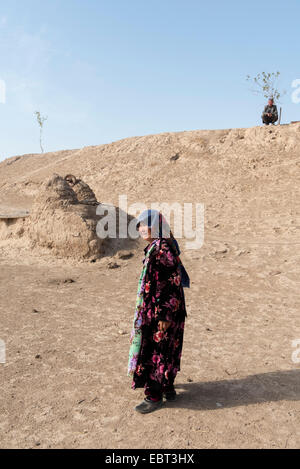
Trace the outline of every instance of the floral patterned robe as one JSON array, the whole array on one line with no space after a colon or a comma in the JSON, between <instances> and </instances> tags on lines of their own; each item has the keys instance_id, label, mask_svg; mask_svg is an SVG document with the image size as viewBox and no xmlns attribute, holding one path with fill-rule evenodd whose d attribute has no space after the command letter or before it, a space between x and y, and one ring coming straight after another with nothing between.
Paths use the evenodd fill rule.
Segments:
<instances>
[{"instance_id":1,"label":"floral patterned robe","mask_svg":"<svg viewBox=\"0 0 300 469\"><path fill-rule=\"evenodd\" d=\"M132 389L139 388L144 386L159 385L163 388L173 382L180 367L186 311L183 288L181 284L180 270L177 259L165 238L157 238L144 249L145 254L155 242L155 247L151 253L145 278L145 285L143 294L142 315L142 341L136 370L133 376ZM159 331L158 322L159 320L172 322L166 332Z\"/></svg>"}]
</instances>

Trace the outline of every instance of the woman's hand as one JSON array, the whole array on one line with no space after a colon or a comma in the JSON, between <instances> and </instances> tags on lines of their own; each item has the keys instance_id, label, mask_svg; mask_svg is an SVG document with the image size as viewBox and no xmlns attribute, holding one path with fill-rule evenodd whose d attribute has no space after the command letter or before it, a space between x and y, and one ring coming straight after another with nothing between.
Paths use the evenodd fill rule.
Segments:
<instances>
[{"instance_id":1,"label":"woman's hand","mask_svg":"<svg viewBox=\"0 0 300 469\"><path fill-rule=\"evenodd\" d=\"M171 324L171 322L169 321L160 321L158 322L159 330L162 331L166 331L169 327Z\"/></svg>"}]
</instances>

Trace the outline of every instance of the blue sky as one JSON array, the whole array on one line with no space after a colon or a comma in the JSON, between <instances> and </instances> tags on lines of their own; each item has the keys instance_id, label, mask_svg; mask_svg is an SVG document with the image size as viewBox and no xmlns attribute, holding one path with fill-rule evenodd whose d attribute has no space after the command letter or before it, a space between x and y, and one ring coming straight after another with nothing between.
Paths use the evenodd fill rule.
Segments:
<instances>
[{"instance_id":1,"label":"blue sky","mask_svg":"<svg viewBox=\"0 0 300 469\"><path fill-rule=\"evenodd\" d=\"M39 152L39 128L34 116L36 110L49 117L44 126L44 151L77 148L105 143L127 137L172 131L245 127L261 124L259 119L265 100L251 93L245 78L248 74L253 76L262 71L281 71L280 87L288 92L282 100L284 122L300 119L300 105L292 102L292 81L300 78L299 61L300 44L299 35L300 0L250 1L152 0L151 2L142 0L2 0L0 6L0 78L6 87L6 101L0 104L0 160L13 155Z\"/></svg>"}]
</instances>

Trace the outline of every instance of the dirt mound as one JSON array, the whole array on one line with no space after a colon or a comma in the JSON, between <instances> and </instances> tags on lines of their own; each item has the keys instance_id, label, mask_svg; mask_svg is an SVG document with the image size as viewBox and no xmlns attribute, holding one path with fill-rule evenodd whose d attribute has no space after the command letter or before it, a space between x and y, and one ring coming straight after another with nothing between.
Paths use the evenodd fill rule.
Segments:
<instances>
[{"instance_id":1,"label":"dirt mound","mask_svg":"<svg viewBox=\"0 0 300 469\"><path fill-rule=\"evenodd\" d=\"M299 190L299 164L298 148L300 137L300 123L287 125L233 129L189 131L129 138L109 144L53 153L26 155L11 158L0 163L0 207L9 204L21 210L31 210L30 220L11 221L0 229L1 239L12 240L15 232L19 236L31 220L35 220L29 231L36 246L47 246L63 256L69 255L82 258L98 255L101 246L105 255L114 255L119 249L128 248L125 240L113 240L100 243L95 239L95 232L97 199L116 207L120 206L119 195L126 195L128 204L142 203L148 207L154 202L182 202L203 203L205 207L205 236L218 232L219 240L234 239L242 232L242 240L255 238L260 242L277 241L276 237L283 233L288 241L295 242L298 233L295 216ZM42 185L52 177L53 173L64 175L46 187ZM70 175L68 184L62 178ZM130 213L127 209L122 206L123 211Z\"/></svg>"},{"instance_id":2,"label":"dirt mound","mask_svg":"<svg viewBox=\"0 0 300 469\"><path fill-rule=\"evenodd\" d=\"M80 258L99 258L101 255L101 247L103 240L97 237L96 230L97 221L100 219L96 214L95 208L79 203L76 194L65 180L60 176L55 174L42 185L38 195L35 200L29 219L27 220L27 228L28 234L32 242L33 248L37 245L49 248L53 251L53 254L65 257Z\"/></svg>"},{"instance_id":3,"label":"dirt mound","mask_svg":"<svg viewBox=\"0 0 300 469\"><path fill-rule=\"evenodd\" d=\"M92 190L81 180L76 182L75 187L79 188L78 194L84 197L83 200L78 200L78 196L66 179L56 174L54 174L42 184L31 208L30 216L25 218L21 217L1 220L0 229L1 239L11 239L23 237L29 240L31 249L48 248L53 255L65 258L96 260L106 256L112 256L122 249L131 248L134 243L129 240L123 240L107 238L100 238L97 233L97 223L106 215L108 206L104 205L101 212L97 213L97 207L101 205L97 201ZM117 225L119 220L119 209L115 206Z\"/></svg>"},{"instance_id":4,"label":"dirt mound","mask_svg":"<svg viewBox=\"0 0 300 469\"><path fill-rule=\"evenodd\" d=\"M0 219L0 298L1 338L7 344L7 363L1 368L2 384L0 399L0 447L5 448L190 448L300 448L299 418L300 412L299 366L294 359L300 334L299 303L300 164L299 155L300 124L262 128L182 132L131 138L110 144L54 153L21 156L0 163L0 213L31 212L28 218ZM129 344L138 280L142 265L142 245L130 245L126 239L106 239L100 244L101 259L95 263L83 262L83 258L94 260L91 245L95 240L96 206L83 203L63 179L68 173L88 184L103 207L118 207L117 218L131 212L130 204L141 202L150 207L152 202L203 202L205 209L205 240L201 249L187 251L184 239L179 239L182 260L191 279L191 288L185 291L188 315L185 331L182 367L175 383L179 399L147 417L147 425L141 425L141 417L132 409L142 398L142 390L133 393L126 377ZM128 199L128 209L117 200L123 193ZM51 254L56 249L61 260Z\"/></svg>"}]
</instances>

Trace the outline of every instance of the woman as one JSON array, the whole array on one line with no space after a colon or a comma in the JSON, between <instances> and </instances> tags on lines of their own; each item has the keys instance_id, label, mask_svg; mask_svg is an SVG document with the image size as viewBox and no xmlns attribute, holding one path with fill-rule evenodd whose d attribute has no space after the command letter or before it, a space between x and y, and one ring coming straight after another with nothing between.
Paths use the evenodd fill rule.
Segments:
<instances>
[{"instance_id":1,"label":"woman","mask_svg":"<svg viewBox=\"0 0 300 469\"><path fill-rule=\"evenodd\" d=\"M170 228L162 214L155 210L145 210L138 218L137 227L142 238L148 243L144 251L143 267L139 282L134 321L130 341L131 345L130 349L128 367L128 375L133 378L132 385L133 389L144 387L146 398L134 409L141 413L148 413L160 407L163 402L163 395L168 400L174 400L176 396L174 381L177 373L180 369L180 361L182 349L185 318L187 316L184 297L183 286L189 286L189 279L179 257L180 252L178 244L171 232Z\"/></svg>"}]
</instances>

